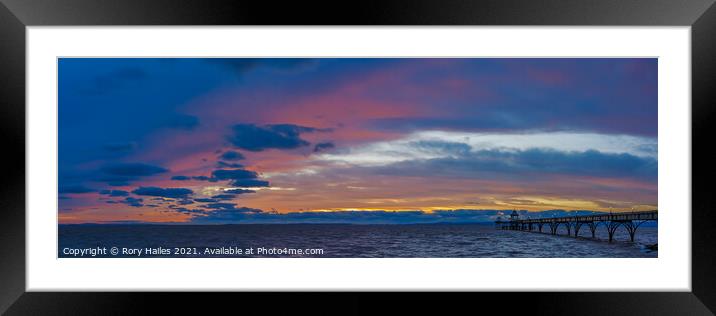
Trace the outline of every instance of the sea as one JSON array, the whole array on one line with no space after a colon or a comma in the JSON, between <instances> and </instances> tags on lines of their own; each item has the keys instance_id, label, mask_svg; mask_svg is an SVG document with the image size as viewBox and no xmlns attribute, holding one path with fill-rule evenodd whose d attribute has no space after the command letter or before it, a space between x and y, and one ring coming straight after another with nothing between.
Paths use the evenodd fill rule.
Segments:
<instances>
[{"instance_id":1,"label":"sea","mask_svg":"<svg viewBox=\"0 0 716 316\"><path fill-rule=\"evenodd\" d=\"M613 243L608 243L606 228L600 225L594 240L586 225L581 228L579 237L567 236L565 228L561 226L558 235L550 235L548 227L544 228L544 233L496 229L492 223L465 224L279 224L189 225L111 224L96 224L58 225L58 258L120 257L127 258L187 257L202 258L233 257L237 258L260 257L278 258L287 257L333 258L657 258L658 252L653 245L657 244L657 226L639 226L634 243L630 239L623 227L618 228Z\"/></svg>"}]
</instances>

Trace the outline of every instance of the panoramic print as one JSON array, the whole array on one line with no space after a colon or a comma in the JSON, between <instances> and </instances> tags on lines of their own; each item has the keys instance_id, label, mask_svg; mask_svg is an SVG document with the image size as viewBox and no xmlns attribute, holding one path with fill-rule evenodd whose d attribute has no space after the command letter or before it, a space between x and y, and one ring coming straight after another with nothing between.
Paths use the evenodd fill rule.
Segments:
<instances>
[{"instance_id":1,"label":"panoramic print","mask_svg":"<svg viewBox=\"0 0 716 316\"><path fill-rule=\"evenodd\" d=\"M658 258L658 155L657 58L59 58L58 63L58 258L236 258L429 258L482 257L617 258Z\"/></svg>"}]
</instances>

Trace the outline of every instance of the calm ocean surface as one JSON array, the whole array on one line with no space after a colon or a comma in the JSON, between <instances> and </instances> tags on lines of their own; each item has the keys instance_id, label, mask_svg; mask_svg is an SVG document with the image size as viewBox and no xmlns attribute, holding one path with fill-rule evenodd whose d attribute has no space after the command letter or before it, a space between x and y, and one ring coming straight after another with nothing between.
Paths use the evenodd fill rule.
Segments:
<instances>
[{"instance_id":1,"label":"calm ocean surface","mask_svg":"<svg viewBox=\"0 0 716 316\"><path fill-rule=\"evenodd\" d=\"M657 257L659 252L646 249L646 245L657 243L657 227L640 227L634 243L629 242L628 234L621 226L615 236L616 242L610 244L605 241L607 237L606 229L601 225L597 231L599 240L592 240L586 237L591 235L585 224L580 231L580 238L514 231L497 230L490 224L431 224L385 225L315 224L250 224L246 225L59 225L59 257L79 257L82 249L107 248L106 254L95 252L96 257L322 257L326 258L345 257L351 258L366 257L388 258L399 257L475 257L529 257L565 258L570 257ZM296 254L307 249L320 249L322 254ZM251 248L254 253L231 254L237 249L244 251ZM83 257L91 257L91 250L85 250ZM117 248L119 254L111 255L112 246ZM154 249L148 253L146 248Z\"/></svg>"}]
</instances>

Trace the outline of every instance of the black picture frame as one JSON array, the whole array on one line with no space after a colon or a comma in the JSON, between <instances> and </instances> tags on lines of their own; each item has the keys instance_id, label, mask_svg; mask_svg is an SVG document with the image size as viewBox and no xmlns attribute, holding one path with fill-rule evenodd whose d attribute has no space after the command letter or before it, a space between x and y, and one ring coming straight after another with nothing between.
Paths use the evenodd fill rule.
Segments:
<instances>
[{"instance_id":1,"label":"black picture frame","mask_svg":"<svg viewBox=\"0 0 716 316\"><path fill-rule=\"evenodd\" d=\"M142 314L157 310L163 313L197 311L204 313L229 307L255 311L293 310L307 302L319 301L312 312L339 314L376 309L375 303L388 303L381 311L405 311L407 303L413 308L435 308L445 312L468 305L480 310L489 305L511 311L542 314L631 315L711 315L716 309L715 247L716 233L716 215L709 207L709 181L714 178L714 166L707 152L711 146L708 132L716 103L716 10L713 0L670 1L666 0L616 0L562 1L556 0L434 1L289 2L280 4L268 1L128 0L0 0L0 134L3 140L5 166L0 200L0 311L10 315L83 314ZM42 293L25 291L25 36L27 26L60 26L65 25L590 25L691 26L692 88L692 169L699 171L692 173L692 292L667 293L663 292L535 293L480 293L465 299L446 294L422 294L408 300L363 293L302 294L279 298L272 294L241 294L228 301L213 294L167 293ZM257 299L265 299L268 303L257 303ZM429 306L432 301L440 306Z\"/></svg>"}]
</instances>

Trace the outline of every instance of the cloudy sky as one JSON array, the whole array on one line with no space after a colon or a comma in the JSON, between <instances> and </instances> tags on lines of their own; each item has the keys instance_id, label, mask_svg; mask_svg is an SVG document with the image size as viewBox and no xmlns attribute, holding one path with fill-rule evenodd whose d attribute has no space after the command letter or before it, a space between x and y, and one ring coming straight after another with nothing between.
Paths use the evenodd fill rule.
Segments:
<instances>
[{"instance_id":1,"label":"cloudy sky","mask_svg":"<svg viewBox=\"0 0 716 316\"><path fill-rule=\"evenodd\" d=\"M129 221L162 222L234 222L262 218L277 221L294 218L351 218L404 215L447 216L449 210L573 210L616 211L657 208L657 59L165 59L59 59L59 218L62 223Z\"/></svg>"}]
</instances>

